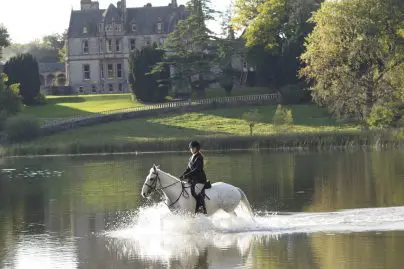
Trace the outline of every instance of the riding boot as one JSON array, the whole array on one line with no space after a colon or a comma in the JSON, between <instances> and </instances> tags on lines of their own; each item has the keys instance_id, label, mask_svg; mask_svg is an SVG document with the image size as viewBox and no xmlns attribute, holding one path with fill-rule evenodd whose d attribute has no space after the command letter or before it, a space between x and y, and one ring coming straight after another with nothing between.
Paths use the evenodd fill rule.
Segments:
<instances>
[{"instance_id":1,"label":"riding boot","mask_svg":"<svg viewBox=\"0 0 404 269\"><path fill-rule=\"evenodd\" d=\"M202 213L206 215L207 213L206 207L204 201L204 196L200 195L199 194L197 201L196 212L194 213Z\"/></svg>"}]
</instances>

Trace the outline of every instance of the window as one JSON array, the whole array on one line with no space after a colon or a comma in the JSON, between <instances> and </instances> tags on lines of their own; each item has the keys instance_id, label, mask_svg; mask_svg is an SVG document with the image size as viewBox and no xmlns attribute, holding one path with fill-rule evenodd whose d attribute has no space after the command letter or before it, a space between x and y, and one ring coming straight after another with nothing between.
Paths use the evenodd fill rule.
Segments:
<instances>
[{"instance_id":1,"label":"window","mask_svg":"<svg viewBox=\"0 0 404 269\"><path fill-rule=\"evenodd\" d=\"M123 87L122 83L119 83L118 87L120 92L124 91L123 90Z\"/></svg>"},{"instance_id":2,"label":"window","mask_svg":"<svg viewBox=\"0 0 404 269\"><path fill-rule=\"evenodd\" d=\"M107 65L108 73L108 79L112 79L114 78L113 65L114 64L109 64Z\"/></svg>"},{"instance_id":3,"label":"window","mask_svg":"<svg viewBox=\"0 0 404 269\"><path fill-rule=\"evenodd\" d=\"M136 40L134 39L130 39L130 49L131 51L135 51L136 47Z\"/></svg>"},{"instance_id":4,"label":"window","mask_svg":"<svg viewBox=\"0 0 404 269\"><path fill-rule=\"evenodd\" d=\"M145 37L145 45L147 46L151 46L151 38L149 37Z\"/></svg>"},{"instance_id":5,"label":"window","mask_svg":"<svg viewBox=\"0 0 404 269\"><path fill-rule=\"evenodd\" d=\"M83 27L83 34L87 34L88 32L88 28L85 24Z\"/></svg>"},{"instance_id":6,"label":"window","mask_svg":"<svg viewBox=\"0 0 404 269\"><path fill-rule=\"evenodd\" d=\"M106 44L107 48L107 52L112 52L112 39L107 39L106 43L108 44Z\"/></svg>"},{"instance_id":7,"label":"window","mask_svg":"<svg viewBox=\"0 0 404 269\"><path fill-rule=\"evenodd\" d=\"M96 85L92 85L92 91L94 94L97 90Z\"/></svg>"},{"instance_id":8,"label":"window","mask_svg":"<svg viewBox=\"0 0 404 269\"><path fill-rule=\"evenodd\" d=\"M114 84L108 84L109 91L112 92L114 90L113 85Z\"/></svg>"},{"instance_id":9,"label":"window","mask_svg":"<svg viewBox=\"0 0 404 269\"><path fill-rule=\"evenodd\" d=\"M160 45L163 45L165 40L163 37L160 37L159 41Z\"/></svg>"},{"instance_id":10,"label":"window","mask_svg":"<svg viewBox=\"0 0 404 269\"><path fill-rule=\"evenodd\" d=\"M100 76L103 80L104 76L104 68L103 64L100 64Z\"/></svg>"},{"instance_id":11,"label":"window","mask_svg":"<svg viewBox=\"0 0 404 269\"><path fill-rule=\"evenodd\" d=\"M81 85L79 88L79 92L82 93L83 93L83 87Z\"/></svg>"},{"instance_id":12,"label":"window","mask_svg":"<svg viewBox=\"0 0 404 269\"><path fill-rule=\"evenodd\" d=\"M90 72L90 65L88 64L84 64L83 67L83 76L84 80L90 80L91 77Z\"/></svg>"},{"instance_id":13,"label":"window","mask_svg":"<svg viewBox=\"0 0 404 269\"><path fill-rule=\"evenodd\" d=\"M116 77L118 78L122 78L122 64L118 63L116 66Z\"/></svg>"},{"instance_id":14,"label":"window","mask_svg":"<svg viewBox=\"0 0 404 269\"><path fill-rule=\"evenodd\" d=\"M104 32L103 25L103 23L99 23L98 28L99 33L100 33Z\"/></svg>"},{"instance_id":15,"label":"window","mask_svg":"<svg viewBox=\"0 0 404 269\"><path fill-rule=\"evenodd\" d=\"M83 40L83 45L82 43L83 48L83 52L84 54L88 54L89 52L89 44L88 40Z\"/></svg>"},{"instance_id":16,"label":"window","mask_svg":"<svg viewBox=\"0 0 404 269\"><path fill-rule=\"evenodd\" d=\"M103 51L103 40L101 39L99 39L99 52L102 53Z\"/></svg>"},{"instance_id":17,"label":"window","mask_svg":"<svg viewBox=\"0 0 404 269\"><path fill-rule=\"evenodd\" d=\"M163 23L159 22L158 24L157 22L157 28L156 26L157 30L157 33L162 33L163 31Z\"/></svg>"},{"instance_id":18,"label":"window","mask_svg":"<svg viewBox=\"0 0 404 269\"><path fill-rule=\"evenodd\" d=\"M136 24L132 24L132 25L131 29L132 27L132 32L136 32L137 29Z\"/></svg>"},{"instance_id":19,"label":"window","mask_svg":"<svg viewBox=\"0 0 404 269\"><path fill-rule=\"evenodd\" d=\"M121 40L119 39L118 38L115 42L115 47L117 52L120 52L121 50Z\"/></svg>"}]
</instances>

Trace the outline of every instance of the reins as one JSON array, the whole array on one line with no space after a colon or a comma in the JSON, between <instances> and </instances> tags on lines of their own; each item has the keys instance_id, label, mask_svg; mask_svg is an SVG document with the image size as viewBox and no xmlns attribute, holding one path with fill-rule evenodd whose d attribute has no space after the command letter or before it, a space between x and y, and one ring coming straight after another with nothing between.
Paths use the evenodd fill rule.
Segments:
<instances>
[{"instance_id":1,"label":"reins","mask_svg":"<svg viewBox=\"0 0 404 269\"><path fill-rule=\"evenodd\" d=\"M162 192L163 190L175 185L179 183L181 183L181 185L182 189L180 194L176 200L170 204L169 205L165 202L164 202L169 208L173 207L180 199L182 195L185 198L189 198L189 194L186 190L186 188L191 188L189 187L185 187L183 182L181 181L177 181L167 186L161 187L161 188L157 188L157 181L159 181L160 185L161 186L162 184L158 173L156 171L156 177L152 185L146 184L145 185L152 189L152 191Z\"/></svg>"}]
</instances>

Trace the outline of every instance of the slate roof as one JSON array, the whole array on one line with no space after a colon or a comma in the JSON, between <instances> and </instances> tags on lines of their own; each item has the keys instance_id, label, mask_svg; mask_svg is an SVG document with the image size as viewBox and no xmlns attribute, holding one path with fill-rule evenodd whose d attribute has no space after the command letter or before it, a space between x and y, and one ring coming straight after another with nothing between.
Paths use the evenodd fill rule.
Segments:
<instances>
[{"instance_id":1,"label":"slate roof","mask_svg":"<svg viewBox=\"0 0 404 269\"><path fill-rule=\"evenodd\" d=\"M126 22L124 26L125 30L125 34L132 33L132 24L136 24L136 35L149 35L156 34L156 23L163 22L163 33L167 34L173 31L177 21L186 17L188 13L184 6L175 7L169 6L161 6L159 7L149 7L127 8ZM122 10L111 4L108 9L90 10L73 10L71 13L70 22L68 32L68 38L91 37L99 36L98 29L98 25L103 22L111 23L112 17L116 23L121 23ZM86 26L88 33L83 35L83 27Z\"/></svg>"}]
</instances>

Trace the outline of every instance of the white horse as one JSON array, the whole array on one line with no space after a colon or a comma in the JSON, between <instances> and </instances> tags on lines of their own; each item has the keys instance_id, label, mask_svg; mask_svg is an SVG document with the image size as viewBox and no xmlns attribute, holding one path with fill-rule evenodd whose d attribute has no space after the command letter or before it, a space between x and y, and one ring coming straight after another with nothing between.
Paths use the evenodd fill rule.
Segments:
<instances>
[{"instance_id":1,"label":"white horse","mask_svg":"<svg viewBox=\"0 0 404 269\"><path fill-rule=\"evenodd\" d=\"M185 213L195 213L196 202L195 198L191 195L190 184L186 183L171 175L161 170L155 165L153 165L143 185L141 193L144 198L149 197L154 191L161 191L164 195L166 199L166 204L171 211L177 211ZM227 183L218 182L213 184L211 188L205 190L205 203L208 217L212 215L220 209L230 214L236 215L235 210L239 205L243 206L251 218L253 219L253 212L249 202L244 192L240 189ZM200 186L196 185L196 192L198 193L197 188Z\"/></svg>"}]
</instances>

